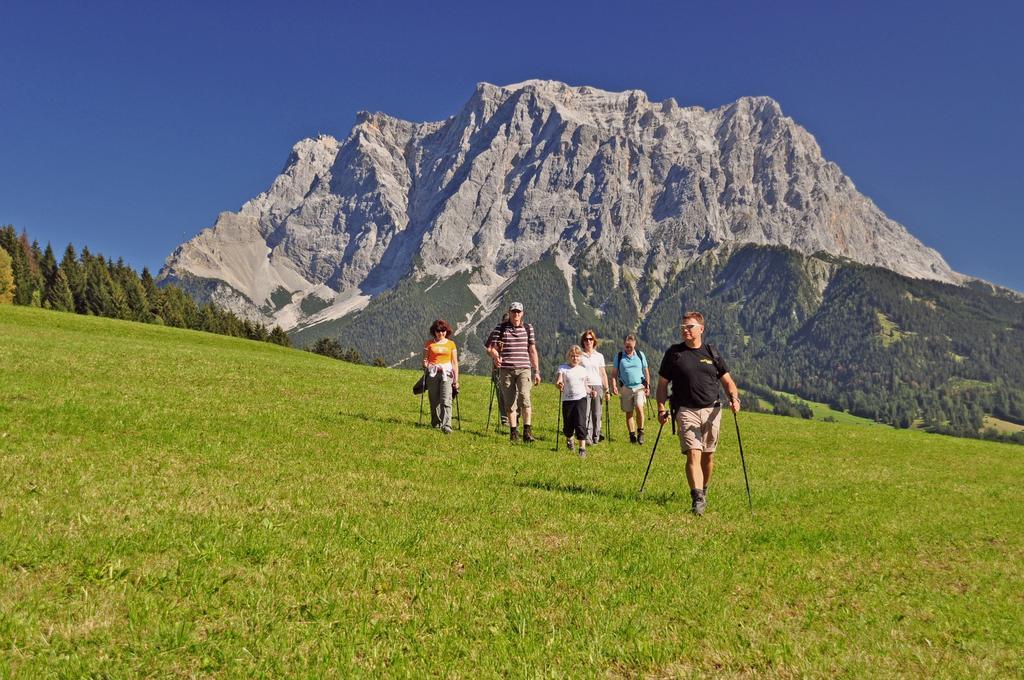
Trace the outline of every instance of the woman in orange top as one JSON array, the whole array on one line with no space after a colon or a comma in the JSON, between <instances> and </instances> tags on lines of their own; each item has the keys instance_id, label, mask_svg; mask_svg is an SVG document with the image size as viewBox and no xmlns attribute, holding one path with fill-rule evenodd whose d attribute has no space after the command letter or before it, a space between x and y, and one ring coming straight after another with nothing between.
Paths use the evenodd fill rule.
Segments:
<instances>
[{"instance_id":1,"label":"woman in orange top","mask_svg":"<svg viewBox=\"0 0 1024 680\"><path fill-rule=\"evenodd\" d=\"M448 434L452 433L451 422L452 390L458 388L458 365L456 345L449 337L453 332L446 320L440 319L431 324L430 331L432 338L424 343L423 366L426 376L426 386L430 402L431 422L432 427L440 427L443 433Z\"/></svg>"}]
</instances>

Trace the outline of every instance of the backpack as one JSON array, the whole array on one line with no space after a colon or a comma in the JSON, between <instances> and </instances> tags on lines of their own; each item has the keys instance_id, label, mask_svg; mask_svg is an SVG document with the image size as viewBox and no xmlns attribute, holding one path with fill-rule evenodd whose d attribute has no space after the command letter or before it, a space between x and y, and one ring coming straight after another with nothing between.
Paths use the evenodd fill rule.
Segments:
<instances>
[{"instance_id":1,"label":"backpack","mask_svg":"<svg viewBox=\"0 0 1024 680\"><path fill-rule=\"evenodd\" d=\"M620 386L625 386L621 379L621 370L620 368L622 360L624 356L624 353L621 349L617 354L616 360L613 366L616 370L617 381ZM650 368L649 367L646 357L642 351L636 350L637 353L641 360L641 367L644 368ZM647 380L645 377L641 379L644 387L648 387Z\"/></svg>"}]
</instances>

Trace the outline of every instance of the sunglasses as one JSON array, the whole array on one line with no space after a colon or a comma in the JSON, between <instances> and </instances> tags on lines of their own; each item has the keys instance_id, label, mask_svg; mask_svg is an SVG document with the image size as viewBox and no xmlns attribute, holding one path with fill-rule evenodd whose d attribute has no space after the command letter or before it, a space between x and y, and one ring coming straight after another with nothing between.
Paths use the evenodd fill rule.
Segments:
<instances>
[{"instance_id":1,"label":"sunglasses","mask_svg":"<svg viewBox=\"0 0 1024 680\"><path fill-rule=\"evenodd\" d=\"M685 324L681 326L683 330L691 330L691 331L697 328L701 327L701 324Z\"/></svg>"}]
</instances>

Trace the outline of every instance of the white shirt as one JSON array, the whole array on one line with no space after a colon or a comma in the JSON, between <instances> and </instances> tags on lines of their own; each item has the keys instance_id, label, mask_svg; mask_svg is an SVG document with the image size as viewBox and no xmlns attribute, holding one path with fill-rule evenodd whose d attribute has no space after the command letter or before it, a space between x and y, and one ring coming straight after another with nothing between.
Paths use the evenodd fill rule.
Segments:
<instances>
[{"instance_id":1,"label":"white shirt","mask_svg":"<svg viewBox=\"0 0 1024 680\"><path fill-rule=\"evenodd\" d=\"M604 385L603 376L605 364L605 358L599 351L593 350L589 356L584 352L581 356L580 364L587 369L590 380L590 384L596 387L601 387Z\"/></svg>"},{"instance_id":2,"label":"white shirt","mask_svg":"<svg viewBox=\"0 0 1024 680\"><path fill-rule=\"evenodd\" d=\"M571 368L568 364L562 364L558 370L563 384L562 397L562 401L575 401L587 397L588 395L590 383L588 370L579 364Z\"/></svg>"}]
</instances>

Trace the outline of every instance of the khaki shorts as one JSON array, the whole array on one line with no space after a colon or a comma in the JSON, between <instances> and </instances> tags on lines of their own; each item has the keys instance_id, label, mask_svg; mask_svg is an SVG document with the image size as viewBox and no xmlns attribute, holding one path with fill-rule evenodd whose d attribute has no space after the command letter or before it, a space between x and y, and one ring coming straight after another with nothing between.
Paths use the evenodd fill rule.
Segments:
<instances>
[{"instance_id":1,"label":"khaki shorts","mask_svg":"<svg viewBox=\"0 0 1024 680\"><path fill-rule=\"evenodd\" d=\"M525 413L525 409L531 408L531 400L530 396L532 385L530 368L509 368L501 367L499 371L498 385L505 405L510 412L516 410Z\"/></svg>"},{"instance_id":2,"label":"khaki shorts","mask_svg":"<svg viewBox=\"0 0 1024 680\"><path fill-rule=\"evenodd\" d=\"M676 415L676 427L684 455L688 450L701 450L707 454L716 451L719 435L722 407L718 405L705 408L695 409L680 407Z\"/></svg>"},{"instance_id":3,"label":"khaki shorts","mask_svg":"<svg viewBox=\"0 0 1024 680\"><path fill-rule=\"evenodd\" d=\"M630 413L637 409L643 409L647 398L643 386L639 386L635 388L631 388L627 386L623 386L620 391L620 405L623 412Z\"/></svg>"}]
</instances>

